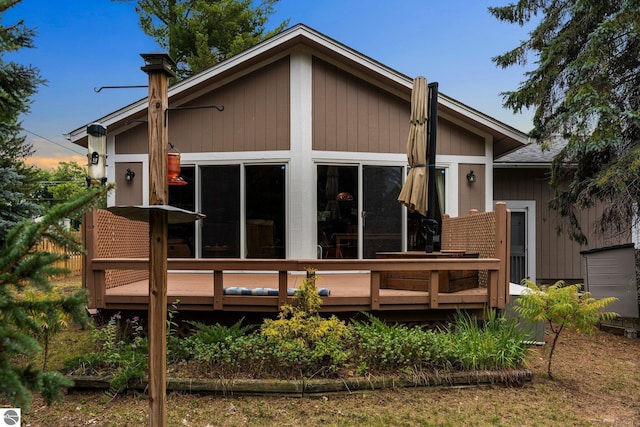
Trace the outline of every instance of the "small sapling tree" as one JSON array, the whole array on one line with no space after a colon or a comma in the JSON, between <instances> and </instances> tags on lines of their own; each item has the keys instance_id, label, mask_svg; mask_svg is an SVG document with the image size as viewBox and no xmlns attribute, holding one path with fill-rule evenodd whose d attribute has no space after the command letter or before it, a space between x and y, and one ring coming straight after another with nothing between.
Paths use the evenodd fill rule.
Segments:
<instances>
[{"instance_id":1,"label":"small sapling tree","mask_svg":"<svg viewBox=\"0 0 640 427\"><path fill-rule=\"evenodd\" d=\"M599 322L612 319L618 316L615 312L605 312L604 308L618 299L613 297L604 298L597 300L593 298L589 292L580 293L581 284L567 285L563 281L559 281L552 285L539 287L533 282L526 280L524 282L528 288L517 301L515 309L523 318L532 321L543 321L549 324L549 328L553 334L553 339L549 355L547 372L549 377L553 379L552 368L552 360L558 339L563 330L567 328L574 328L577 332L593 335Z\"/></svg>"}]
</instances>

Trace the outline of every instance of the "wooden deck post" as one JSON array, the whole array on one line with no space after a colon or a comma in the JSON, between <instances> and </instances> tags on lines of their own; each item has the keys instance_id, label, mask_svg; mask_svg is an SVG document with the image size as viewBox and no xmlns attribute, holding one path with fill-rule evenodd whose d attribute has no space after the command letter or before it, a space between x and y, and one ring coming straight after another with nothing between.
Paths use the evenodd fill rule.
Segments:
<instances>
[{"instance_id":1,"label":"wooden deck post","mask_svg":"<svg viewBox=\"0 0 640 427\"><path fill-rule=\"evenodd\" d=\"M96 210L93 209L83 214L82 225L82 240L85 244L86 254L83 255L82 268L83 286L87 291L89 295L89 309L102 308L99 306L104 304L104 288L101 296L98 292L96 281L93 273L91 269L91 261L97 256L97 243L95 237L95 224L97 220Z\"/></svg>"},{"instance_id":2,"label":"wooden deck post","mask_svg":"<svg viewBox=\"0 0 640 427\"><path fill-rule=\"evenodd\" d=\"M438 299L440 275L439 270L431 270L430 273L429 284L429 288L430 308L433 309L438 308Z\"/></svg>"},{"instance_id":3,"label":"wooden deck post","mask_svg":"<svg viewBox=\"0 0 640 427\"><path fill-rule=\"evenodd\" d=\"M381 275L380 271L370 271L370 287L371 285L370 293L371 301L370 305L372 310L380 310L380 289Z\"/></svg>"},{"instance_id":4,"label":"wooden deck post","mask_svg":"<svg viewBox=\"0 0 640 427\"><path fill-rule=\"evenodd\" d=\"M278 271L278 307L279 309L287 303L288 287L288 271Z\"/></svg>"},{"instance_id":5,"label":"wooden deck post","mask_svg":"<svg viewBox=\"0 0 640 427\"><path fill-rule=\"evenodd\" d=\"M215 270L213 274L213 286L214 306L214 310L223 310L223 296L224 292L223 275L223 271L219 270Z\"/></svg>"},{"instance_id":6,"label":"wooden deck post","mask_svg":"<svg viewBox=\"0 0 640 427\"><path fill-rule=\"evenodd\" d=\"M166 345L167 296L168 217L167 210L153 209L149 213L149 301L148 312L149 362L148 366L149 386L149 425L154 427L167 425L166 412ZM170 68L175 64L167 54L142 54L146 64L142 69L148 74L149 82L148 94L149 200L149 205L168 205L167 155L168 133L165 113L168 108L168 77L174 75Z\"/></svg>"},{"instance_id":7,"label":"wooden deck post","mask_svg":"<svg viewBox=\"0 0 640 427\"><path fill-rule=\"evenodd\" d=\"M498 279L496 300L494 306L500 309L504 309L508 300L510 276L509 270L510 264L510 220L505 202L497 202L495 207L496 217L496 257L500 259L500 271Z\"/></svg>"}]
</instances>

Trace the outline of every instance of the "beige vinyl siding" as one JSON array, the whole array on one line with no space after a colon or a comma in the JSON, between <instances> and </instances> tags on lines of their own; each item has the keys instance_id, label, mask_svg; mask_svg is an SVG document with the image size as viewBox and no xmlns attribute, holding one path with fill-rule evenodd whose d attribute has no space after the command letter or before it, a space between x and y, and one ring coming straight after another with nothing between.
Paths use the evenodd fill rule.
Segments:
<instances>
[{"instance_id":1,"label":"beige vinyl siding","mask_svg":"<svg viewBox=\"0 0 640 427\"><path fill-rule=\"evenodd\" d=\"M536 200L536 269L538 283L550 283L560 279L572 282L582 282L583 278L581 250L606 246L630 241L630 232L620 236L613 233L601 234L594 231L593 225L602 212L601 206L583 210L580 216L580 220L588 239L588 246L582 246L569 239L566 233L557 234L557 231L563 224L557 213L548 207L548 202L553 196L553 191L548 184L548 170L540 168L519 168L503 169L494 169L494 197L495 201L506 200Z\"/></svg>"}]
</instances>

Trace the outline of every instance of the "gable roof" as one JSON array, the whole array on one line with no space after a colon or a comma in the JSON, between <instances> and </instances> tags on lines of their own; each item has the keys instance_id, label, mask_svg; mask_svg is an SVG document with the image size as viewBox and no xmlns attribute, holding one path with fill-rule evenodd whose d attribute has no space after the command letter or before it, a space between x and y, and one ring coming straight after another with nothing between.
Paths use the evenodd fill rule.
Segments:
<instances>
[{"instance_id":1,"label":"gable roof","mask_svg":"<svg viewBox=\"0 0 640 427\"><path fill-rule=\"evenodd\" d=\"M216 86L221 86L230 80L249 73L269 63L288 55L293 49L308 49L315 55L373 84L410 101L413 79L302 24L297 24L270 38L254 46L197 74L173 85L168 90L169 102L172 107L179 106ZM512 127L447 96L440 92L438 98L439 113L444 116L463 121L492 136L494 143L494 155L499 155L528 143L527 135ZM107 127L109 133L117 132L131 121L145 118L148 102L146 97L96 120ZM87 144L86 125L69 132L66 136L72 142L82 146Z\"/></svg>"}]
</instances>

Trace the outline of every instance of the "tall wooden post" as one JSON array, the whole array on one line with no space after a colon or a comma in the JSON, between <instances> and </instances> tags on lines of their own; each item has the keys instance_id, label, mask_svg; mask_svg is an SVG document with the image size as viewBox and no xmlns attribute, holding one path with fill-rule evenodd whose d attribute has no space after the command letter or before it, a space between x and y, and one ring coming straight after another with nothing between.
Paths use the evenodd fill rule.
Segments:
<instances>
[{"instance_id":1,"label":"tall wooden post","mask_svg":"<svg viewBox=\"0 0 640 427\"><path fill-rule=\"evenodd\" d=\"M149 383L149 427L166 426L166 331L167 309L167 261L168 215L167 210L151 209L149 215L149 294L148 317L149 357L148 369ZM146 65L142 68L149 76L148 114L149 152L149 205L168 205L167 151L168 141L168 131L165 113L168 107L168 76L174 76L171 67L176 65L167 54L142 54Z\"/></svg>"}]
</instances>

